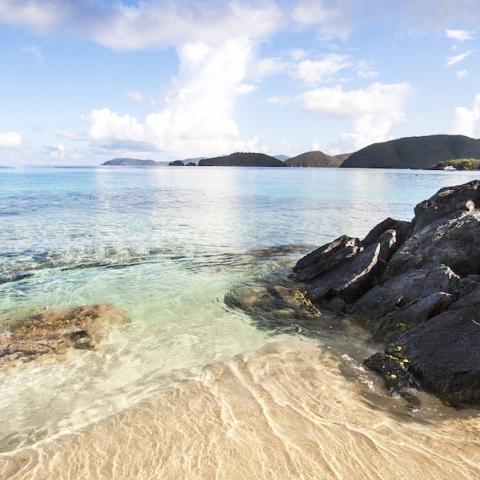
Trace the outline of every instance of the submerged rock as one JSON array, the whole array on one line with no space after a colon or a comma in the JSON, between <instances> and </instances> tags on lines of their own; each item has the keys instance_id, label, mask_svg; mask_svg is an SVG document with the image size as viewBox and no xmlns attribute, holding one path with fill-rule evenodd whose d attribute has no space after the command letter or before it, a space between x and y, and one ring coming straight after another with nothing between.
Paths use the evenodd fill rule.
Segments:
<instances>
[{"instance_id":1,"label":"submerged rock","mask_svg":"<svg viewBox=\"0 0 480 480\"><path fill-rule=\"evenodd\" d=\"M316 250L299 261L294 269L298 280L305 283L308 295L314 304L336 312L343 309L352 315L358 323L370 331L375 340L387 342L385 350L374 355L365 362L368 367L381 375L389 389L411 398L411 387L420 386L455 406L480 404L480 181L476 180L460 186L444 188L429 199L417 205L412 223L388 218L375 227L362 241L348 237L342 237Z\"/></svg>"},{"instance_id":2,"label":"submerged rock","mask_svg":"<svg viewBox=\"0 0 480 480\"><path fill-rule=\"evenodd\" d=\"M68 348L83 349L93 349L108 333L113 326L121 325L127 323L127 315L125 311L108 304L97 304L56 310L38 314L28 317L15 324L10 331L0 335L0 366L16 360L28 361L42 355L51 353L55 354L64 353Z\"/></svg>"}]
</instances>

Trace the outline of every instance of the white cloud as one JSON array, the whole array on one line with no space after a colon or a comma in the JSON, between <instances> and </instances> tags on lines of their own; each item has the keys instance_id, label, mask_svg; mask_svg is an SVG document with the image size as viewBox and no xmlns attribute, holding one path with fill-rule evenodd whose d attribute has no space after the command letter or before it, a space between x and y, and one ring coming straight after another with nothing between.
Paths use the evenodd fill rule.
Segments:
<instances>
[{"instance_id":1,"label":"white cloud","mask_svg":"<svg viewBox=\"0 0 480 480\"><path fill-rule=\"evenodd\" d=\"M467 76L468 72L467 70L461 70L457 71L457 77L459 78L463 78Z\"/></svg>"},{"instance_id":2,"label":"white cloud","mask_svg":"<svg viewBox=\"0 0 480 480\"><path fill-rule=\"evenodd\" d=\"M458 55L448 57L446 62L446 66L451 66L461 62L464 60L473 53L473 49Z\"/></svg>"},{"instance_id":3,"label":"white cloud","mask_svg":"<svg viewBox=\"0 0 480 480\"><path fill-rule=\"evenodd\" d=\"M453 129L454 133L474 137L480 136L479 128L480 122L480 93L475 98L471 109L464 107L457 107L455 110L454 122Z\"/></svg>"},{"instance_id":4,"label":"white cloud","mask_svg":"<svg viewBox=\"0 0 480 480\"><path fill-rule=\"evenodd\" d=\"M221 154L237 150L264 150L257 137L246 139L241 137L238 126L233 118L233 110L238 96L251 91L252 85L246 82L247 72L254 57L254 43L245 37L226 41L221 46L215 47L200 43L187 44L177 49L181 64L179 74L174 81L174 89L165 102L165 108L161 111L150 113L142 122L129 115L119 115L106 108L92 111L88 119L89 124L88 137L96 143L116 147L134 146L186 156L202 154L207 155Z\"/></svg>"},{"instance_id":5,"label":"white cloud","mask_svg":"<svg viewBox=\"0 0 480 480\"><path fill-rule=\"evenodd\" d=\"M375 142L388 140L392 126L404 118L404 111L406 100L412 95L412 88L408 83L390 84L382 84L377 82L364 89L346 90L341 86L320 88L306 92L300 97L305 109L337 117L349 117L353 119L352 132L341 135L346 148L353 148L358 149Z\"/></svg>"},{"instance_id":6,"label":"white cloud","mask_svg":"<svg viewBox=\"0 0 480 480\"><path fill-rule=\"evenodd\" d=\"M0 132L0 148L11 149L19 149L22 145L22 137L16 132Z\"/></svg>"},{"instance_id":7,"label":"white cloud","mask_svg":"<svg viewBox=\"0 0 480 480\"><path fill-rule=\"evenodd\" d=\"M289 68L289 64L280 57L267 57L256 62L253 68L252 75L256 78L261 79L267 76L276 75L286 72Z\"/></svg>"},{"instance_id":8,"label":"white cloud","mask_svg":"<svg viewBox=\"0 0 480 480\"><path fill-rule=\"evenodd\" d=\"M306 85L317 85L333 79L338 72L350 66L347 56L335 54L329 54L318 60L313 60L307 59L299 62L293 66L293 76L299 79Z\"/></svg>"},{"instance_id":9,"label":"white cloud","mask_svg":"<svg viewBox=\"0 0 480 480\"><path fill-rule=\"evenodd\" d=\"M135 101L136 102L144 102L146 99L145 95L137 91L130 91L127 93L127 97L131 100Z\"/></svg>"},{"instance_id":10,"label":"white cloud","mask_svg":"<svg viewBox=\"0 0 480 480\"><path fill-rule=\"evenodd\" d=\"M298 61L303 59L307 57L307 52L303 49L295 48L297 49L291 49L288 53L291 59L295 61Z\"/></svg>"},{"instance_id":11,"label":"white cloud","mask_svg":"<svg viewBox=\"0 0 480 480\"><path fill-rule=\"evenodd\" d=\"M0 0L0 23L20 25L42 33L54 31L85 36L106 47L117 50L132 50L168 46L201 41L210 45L216 45L226 39L241 35L248 35L253 38L261 38L278 28L283 16L281 10L273 0L258 2L254 0L243 2L223 2L219 1L197 2L190 0L172 0L145 1L134 4L123 2L116 2L110 5L103 2L52 0Z\"/></svg>"},{"instance_id":12,"label":"white cloud","mask_svg":"<svg viewBox=\"0 0 480 480\"><path fill-rule=\"evenodd\" d=\"M292 13L292 17L294 21L302 25L319 28L319 33L324 36L331 37L339 37L343 39L348 37L351 28L349 14L350 7L349 3L342 0L330 1L332 0L299 0L293 9Z\"/></svg>"},{"instance_id":13,"label":"white cloud","mask_svg":"<svg viewBox=\"0 0 480 480\"><path fill-rule=\"evenodd\" d=\"M372 63L364 60L358 62L356 68L357 72L357 76L360 78L367 79L375 78L379 75L372 65Z\"/></svg>"},{"instance_id":14,"label":"white cloud","mask_svg":"<svg viewBox=\"0 0 480 480\"><path fill-rule=\"evenodd\" d=\"M447 29L446 32L446 36L449 38L454 40L458 42L463 42L469 40L473 40L474 38L474 32L472 31L463 30L451 29Z\"/></svg>"},{"instance_id":15,"label":"white cloud","mask_svg":"<svg viewBox=\"0 0 480 480\"><path fill-rule=\"evenodd\" d=\"M28 55L31 55L37 63L43 63L45 61L42 49L38 46L34 45L27 45L23 47L22 48L22 52Z\"/></svg>"}]
</instances>

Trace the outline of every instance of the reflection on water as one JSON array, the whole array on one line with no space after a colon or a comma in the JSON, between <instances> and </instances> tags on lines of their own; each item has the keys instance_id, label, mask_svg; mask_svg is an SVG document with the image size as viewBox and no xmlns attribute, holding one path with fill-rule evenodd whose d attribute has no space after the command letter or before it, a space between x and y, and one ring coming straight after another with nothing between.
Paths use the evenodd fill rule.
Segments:
<instances>
[{"instance_id":1,"label":"reflection on water","mask_svg":"<svg viewBox=\"0 0 480 480\"><path fill-rule=\"evenodd\" d=\"M194 168L186 169L96 169L1 171L0 180L0 280L0 326L46 308L110 302L129 311L130 326L112 334L96 351L73 351L62 361L33 362L0 374L0 478L216 478L307 478L472 478L478 475L478 421L448 410L427 397L422 414L409 412L401 401L384 398L383 390L360 365L371 347L345 333L320 335L316 340L302 340L287 334L275 336L241 311L224 304L224 295L236 286L261 279L275 270L292 264L311 245L317 245L344 233L361 236L384 217L411 218L413 205L447 184L466 182L475 176L469 173L301 169ZM400 463L405 477L395 476ZM457 418L439 422L439 415Z\"/></svg>"}]
</instances>

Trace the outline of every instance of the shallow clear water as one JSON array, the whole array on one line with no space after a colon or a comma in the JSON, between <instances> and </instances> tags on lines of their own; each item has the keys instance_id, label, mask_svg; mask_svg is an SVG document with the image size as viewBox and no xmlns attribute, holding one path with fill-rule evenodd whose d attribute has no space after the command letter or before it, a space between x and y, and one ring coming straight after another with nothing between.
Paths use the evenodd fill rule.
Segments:
<instances>
[{"instance_id":1,"label":"shallow clear water","mask_svg":"<svg viewBox=\"0 0 480 480\"><path fill-rule=\"evenodd\" d=\"M42 309L109 302L127 310L130 320L128 327L113 331L109 338L94 351L73 351L63 361L35 362L0 373L0 455L6 458L30 448L46 448L44 443L100 423L110 415L126 411L196 381L204 375L206 365L231 365L239 354L253 355L281 342L300 342L287 334L273 336L271 332L259 329L250 317L223 304L224 294L241 282L262 277L279 268L291 265L305 250L345 233L359 237L387 216L410 220L414 205L447 185L467 182L477 174L412 171L320 169L185 168L130 169L98 168L94 169L36 169L0 170L0 276L28 272L34 275L23 280L0 284L0 326ZM328 338L321 341L303 338L305 345L327 351L330 347ZM373 379L355 363L348 368L361 369L361 381L366 389ZM273 248L294 245L292 249ZM99 478L94 469L91 478Z\"/></svg>"}]
</instances>

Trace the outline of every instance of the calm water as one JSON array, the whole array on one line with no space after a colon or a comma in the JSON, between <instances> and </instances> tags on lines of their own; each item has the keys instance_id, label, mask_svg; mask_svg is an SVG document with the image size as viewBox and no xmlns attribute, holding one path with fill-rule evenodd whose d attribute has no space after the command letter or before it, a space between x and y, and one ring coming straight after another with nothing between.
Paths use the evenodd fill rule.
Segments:
<instances>
[{"instance_id":1,"label":"calm water","mask_svg":"<svg viewBox=\"0 0 480 480\"><path fill-rule=\"evenodd\" d=\"M232 368L235 373L241 370L235 362L267 356L261 368L279 368L279 378L287 372L297 376L296 363L270 364L287 348L286 359L300 344L306 363L312 362L312 351L325 351L325 365L332 365L330 382L345 390L349 388L333 360L328 357L328 344L260 331L248 316L226 307L223 301L225 293L243 281L259 278L280 267L290 266L305 248L322 244L344 233L359 237L387 216L410 220L414 205L444 186L467 182L477 176L469 173L324 169L185 168L129 169L98 168L94 169L54 169L0 170L0 276L28 272L34 275L26 279L0 284L0 325L47 308L109 302L127 310L131 321L127 328L115 332L95 351L74 351L63 361L50 363L36 362L0 374L0 456L6 461L23 452L31 452L30 467L43 465L48 473L38 473L38 478L60 478L52 465L46 466L35 455L43 451L51 459L50 444L75 432L87 431L83 452L110 437L114 427L102 423L120 413L127 415L140 405L157 400L167 412L172 390L212 380L207 368ZM98 462L92 460L92 470L81 472L67 469L65 457L59 462L71 478L99 478ZM172 478L211 478L205 472L196 476L184 465L171 471ZM151 470L133 475L124 463L121 478L155 478ZM300 247L289 255L277 255L269 248L288 245ZM381 420L369 406L366 424ZM220 478L237 478L216 466ZM113 479L121 461L107 470ZM184 438L193 435L184 424ZM277 478L291 478L292 469ZM366 385L372 381L368 373L363 373ZM235 401L226 395L223 406ZM93 426L106 429L92 434ZM269 429L273 418L265 416ZM352 371L362 366L351 364ZM24 478L36 478L29 473Z\"/></svg>"}]
</instances>

